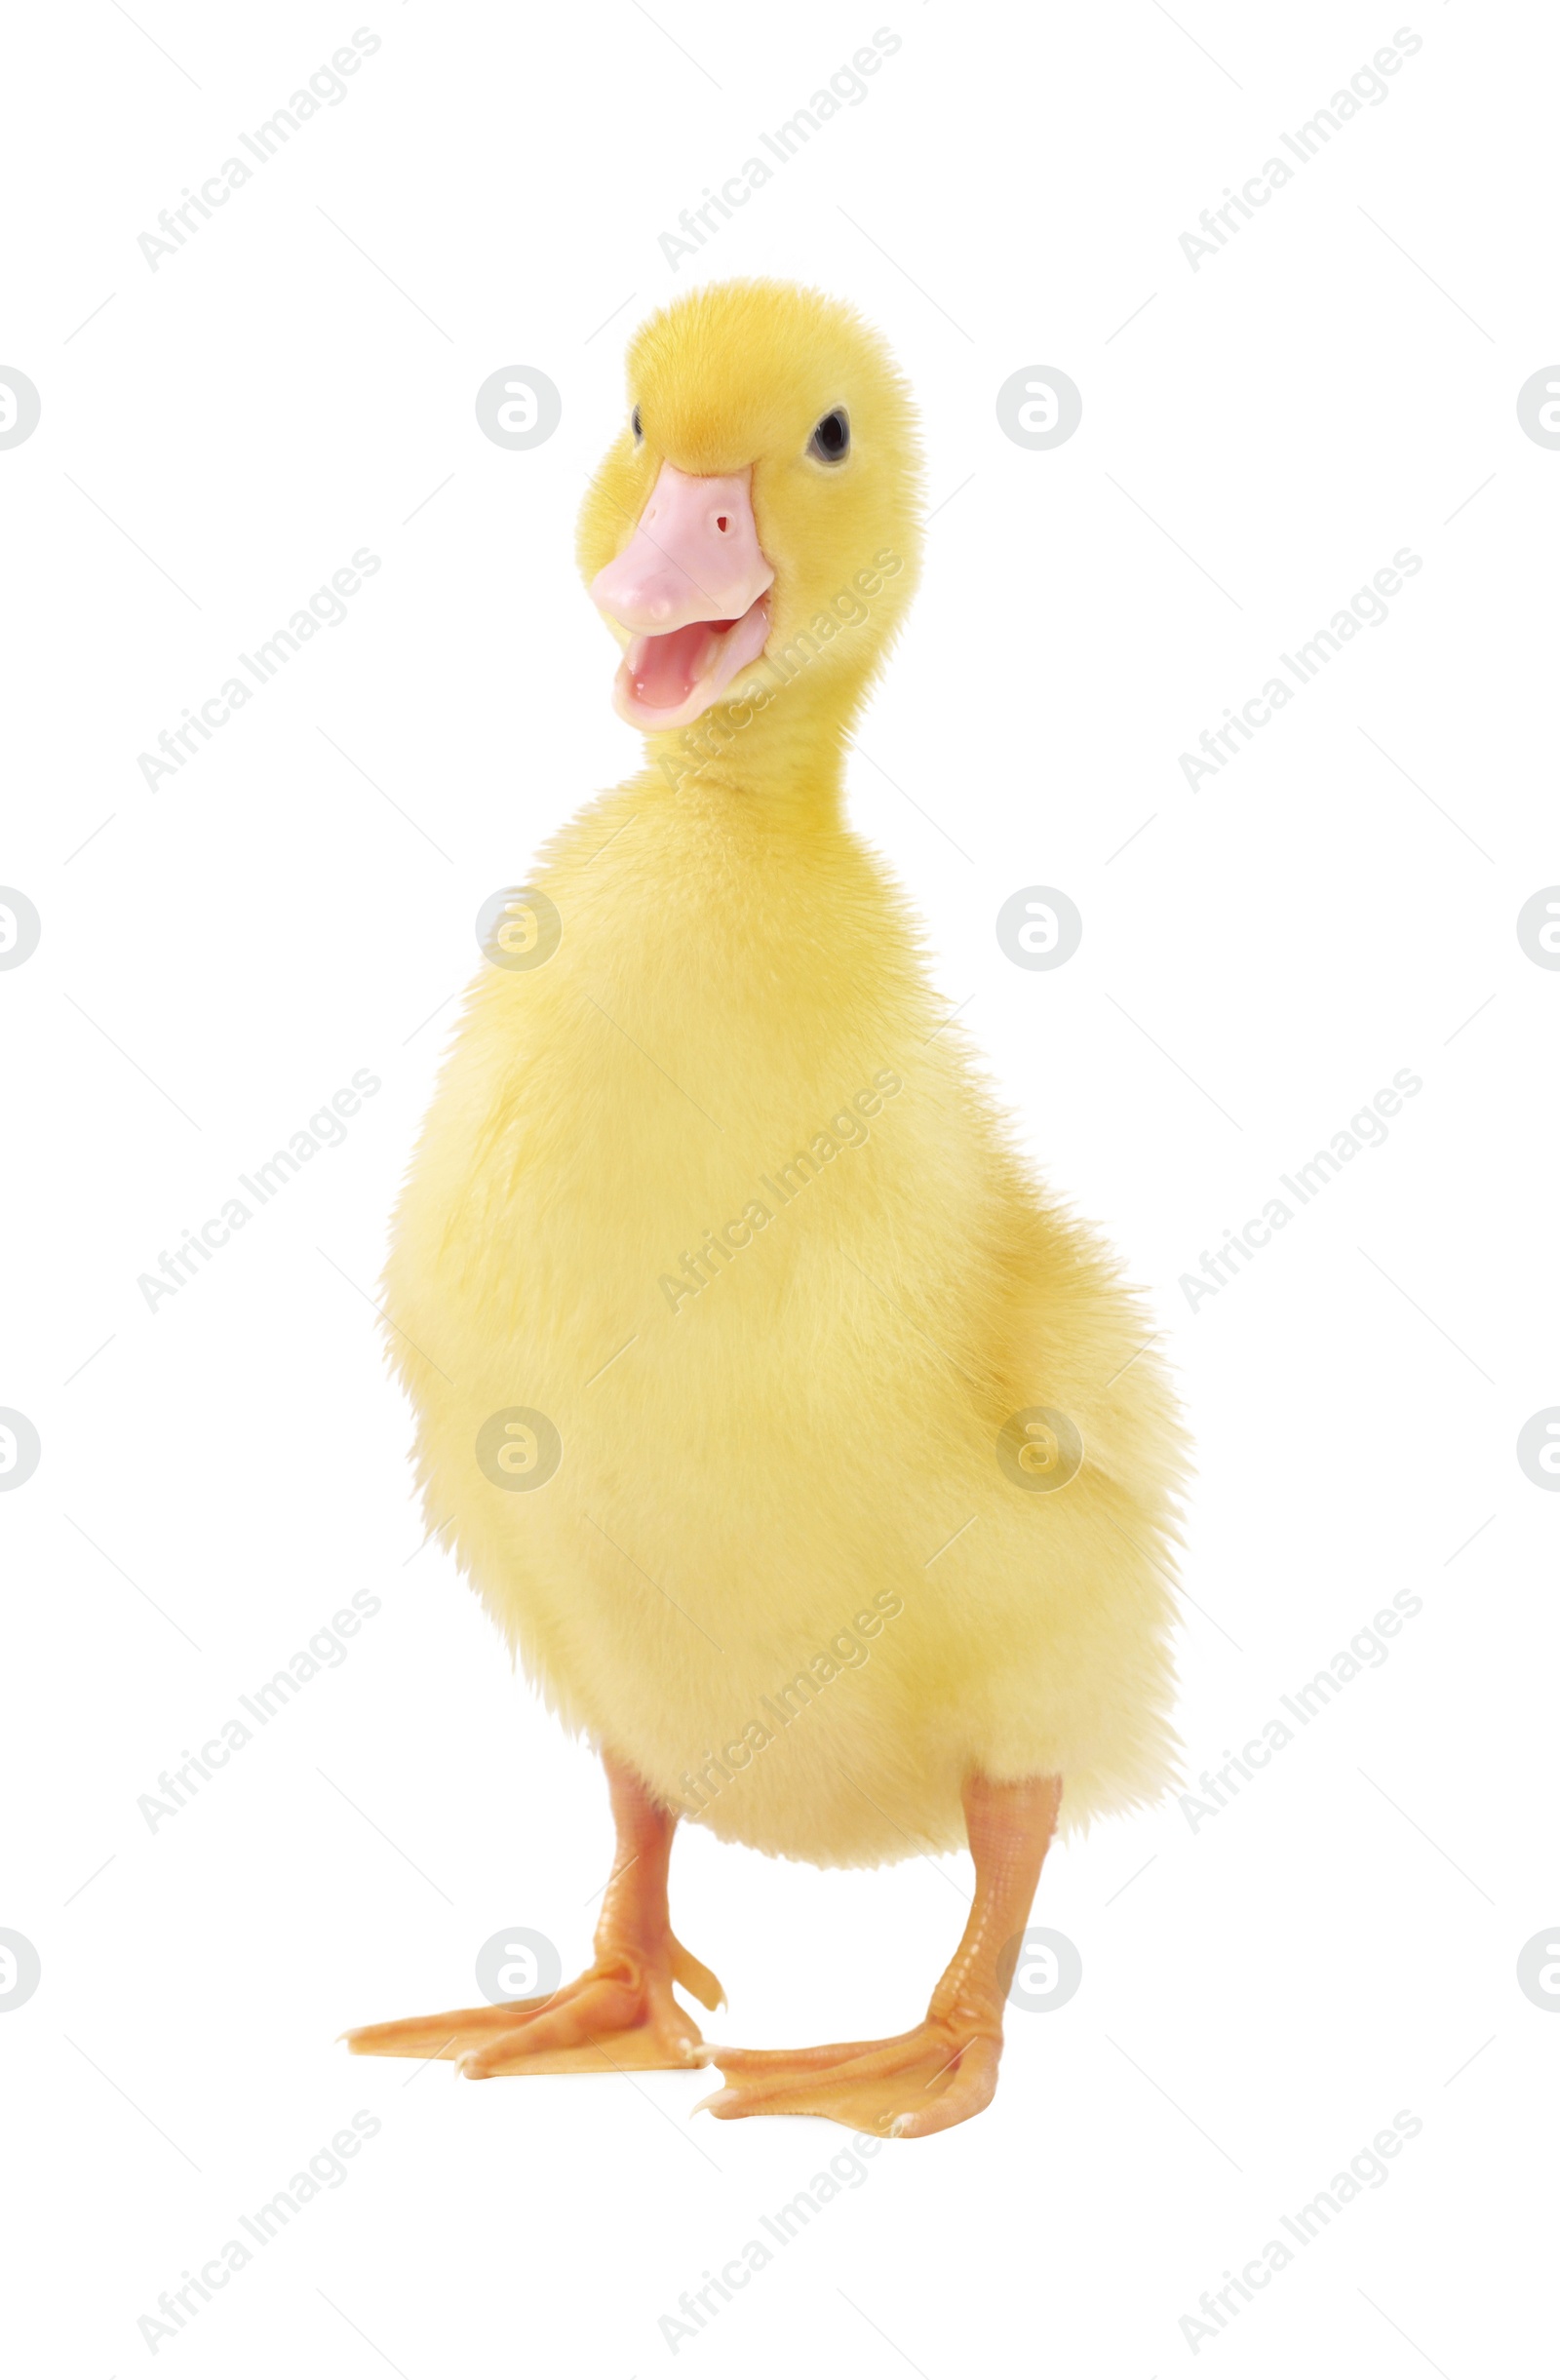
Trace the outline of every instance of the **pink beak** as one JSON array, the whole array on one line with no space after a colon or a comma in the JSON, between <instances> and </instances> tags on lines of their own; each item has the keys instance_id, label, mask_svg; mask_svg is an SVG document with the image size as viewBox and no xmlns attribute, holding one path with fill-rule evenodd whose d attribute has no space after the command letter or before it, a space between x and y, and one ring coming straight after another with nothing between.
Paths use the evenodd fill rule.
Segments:
<instances>
[{"instance_id":1,"label":"pink beak","mask_svg":"<svg viewBox=\"0 0 1560 2380\"><path fill-rule=\"evenodd\" d=\"M750 472L724 477L692 477L665 463L628 547L599 573L590 592L600 611L629 633L630 641L614 683L613 704L621 718L642 729L670 729L687 724L709 707L741 669L761 653L769 629L766 596L775 576L760 547L751 504Z\"/></svg>"}]
</instances>

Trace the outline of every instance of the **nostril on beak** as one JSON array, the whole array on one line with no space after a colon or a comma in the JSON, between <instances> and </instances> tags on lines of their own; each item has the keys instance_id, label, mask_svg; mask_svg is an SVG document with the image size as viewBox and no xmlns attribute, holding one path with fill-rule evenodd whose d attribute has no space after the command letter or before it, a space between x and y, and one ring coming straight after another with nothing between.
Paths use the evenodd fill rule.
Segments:
<instances>
[{"instance_id":1,"label":"nostril on beak","mask_svg":"<svg viewBox=\"0 0 1560 2380\"><path fill-rule=\"evenodd\" d=\"M728 516L722 515L717 518L716 525L718 531L723 534L728 530Z\"/></svg>"}]
</instances>

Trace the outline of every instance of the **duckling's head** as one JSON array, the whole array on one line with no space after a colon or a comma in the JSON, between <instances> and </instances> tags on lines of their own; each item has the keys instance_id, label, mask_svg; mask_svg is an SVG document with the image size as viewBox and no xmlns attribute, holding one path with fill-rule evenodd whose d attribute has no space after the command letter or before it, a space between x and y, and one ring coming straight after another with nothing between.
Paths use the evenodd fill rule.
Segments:
<instances>
[{"instance_id":1,"label":"duckling's head","mask_svg":"<svg viewBox=\"0 0 1560 2380\"><path fill-rule=\"evenodd\" d=\"M706 287L671 304L642 328L629 353L627 418L585 498L578 536L579 561L593 599L624 652L612 694L618 715L655 739L650 750L672 779L722 761L741 778L746 760L798 761L820 741L838 746L907 608L916 574L920 527L920 456L910 393L883 345L849 307L806 289L752 280Z\"/></svg>"}]
</instances>

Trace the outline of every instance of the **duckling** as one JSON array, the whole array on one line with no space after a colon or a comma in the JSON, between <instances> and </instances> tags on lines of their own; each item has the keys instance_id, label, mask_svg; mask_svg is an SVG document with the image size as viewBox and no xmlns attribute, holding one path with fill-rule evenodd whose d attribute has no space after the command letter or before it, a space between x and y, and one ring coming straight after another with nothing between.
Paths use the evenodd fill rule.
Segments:
<instances>
[{"instance_id":1,"label":"duckling","mask_svg":"<svg viewBox=\"0 0 1560 2380\"><path fill-rule=\"evenodd\" d=\"M759 280L701 288L649 320L629 352L629 412L584 501L577 545L582 577L621 651L612 701L645 739L645 768L559 832L486 949L399 1203L385 1283L389 1349L414 1409L424 1507L553 1710L600 1751L618 1846L588 1970L551 1996L364 2028L345 2037L354 2052L449 2058L469 2078L720 2065L713 2115L815 2114L865 2130L921 2137L979 2113L994 2091L1006 1995L1053 1833L1154 1798L1172 1776L1170 1587L1184 1435L1145 1315L1102 1243L1034 1181L964 1038L931 987L916 923L878 860L842 822L842 768L853 721L906 616L921 552L921 463L910 392L882 344L850 308L813 292ZM784 2051L714 2048L673 1991L717 2009L721 1986L671 1930L667 1868L679 1822L794 1860L862 1866L969 1846L975 1874L969 1924L921 2021L893 2038Z\"/></svg>"}]
</instances>

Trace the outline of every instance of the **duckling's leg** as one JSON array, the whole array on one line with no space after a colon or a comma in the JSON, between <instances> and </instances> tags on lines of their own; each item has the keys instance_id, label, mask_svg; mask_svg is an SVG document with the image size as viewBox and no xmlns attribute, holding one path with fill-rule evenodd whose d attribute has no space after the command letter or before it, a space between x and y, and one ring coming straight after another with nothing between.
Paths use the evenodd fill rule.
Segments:
<instances>
[{"instance_id":1,"label":"duckling's leg","mask_svg":"<svg viewBox=\"0 0 1560 2380\"><path fill-rule=\"evenodd\" d=\"M799 2051L710 2050L727 2085L699 2104L724 2120L765 2114L825 2116L861 2131L915 2137L938 2131L981 2112L994 2096L1002 2037L1002 2010L1043 1859L1053 1834L1062 1789L1060 1776L1043 1776L996 1785L977 1775L964 1788L963 1801L977 1887L959 1949L934 1991L926 2019L911 2031L884 2041L836 2044Z\"/></svg>"},{"instance_id":2,"label":"duckling's leg","mask_svg":"<svg viewBox=\"0 0 1560 2380\"><path fill-rule=\"evenodd\" d=\"M359 2028L343 2036L353 2053L450 2059L469 2080L515 2074L552 2074L698 2066L709 2061L698 2028L673 1997L674 1980L713 2010L724 2002L716 1977L678 1943L669 1924L667 1878L675 1816L650 1799L628 1767L604 1754L616 1831L616 1852L595 1936L595 1958L585 1973L549 1996Z\"/></svg>"}]
</instances>

